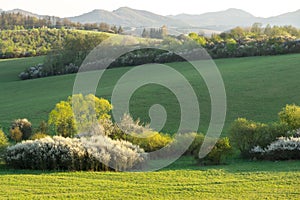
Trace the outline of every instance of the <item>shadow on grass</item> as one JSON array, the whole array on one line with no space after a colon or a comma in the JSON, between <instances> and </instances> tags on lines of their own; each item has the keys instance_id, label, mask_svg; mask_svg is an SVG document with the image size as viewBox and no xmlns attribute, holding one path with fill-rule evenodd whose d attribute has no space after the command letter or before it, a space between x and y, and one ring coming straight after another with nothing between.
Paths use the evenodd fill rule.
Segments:
<instances>
[{"instance_id":1,"label":"shadow on grass","mask_svg":"<svg viewBox=\"0 0 300 200\"><path fill-rule=\"evenodd\" d=\"M241 159L234 159L227 161L227 164L221 165L217 165L203 166L199 165L193 157L187 156L183 156L175 162L168 166L158 171L188 170L198 170L202 171L217 170L221 170L230 173L253 173L257 172L258 173L263 172L261 173L268 172L295 172L300 171L300 160L290 161L253 161ZM27 170L13 169L9 168L2 162L0 165L0 175L15 175L22 174L35 175L48 174L68 172L69 171L54 171L32 170ZM158 160L151 163L153 165L161 161Z\"/></svg>"},{"instance_id":2,"label":"shadow on grass","mask_svg":"<svg viewBox=\"0 0 300 200\"><path fill-rule=\"evenodd\" d=\"M300 171L300 160L284 161L254 161L242 159L235 158L227 161L227 164L221 165L217 165L203 166L199 165L193 157L184 156L179 159L175 162L169 166L160 171L173 170L199 170L203 171L212 170L222 170L231 173L255 172L287 172Z\"/></svg>"}]
</instances>

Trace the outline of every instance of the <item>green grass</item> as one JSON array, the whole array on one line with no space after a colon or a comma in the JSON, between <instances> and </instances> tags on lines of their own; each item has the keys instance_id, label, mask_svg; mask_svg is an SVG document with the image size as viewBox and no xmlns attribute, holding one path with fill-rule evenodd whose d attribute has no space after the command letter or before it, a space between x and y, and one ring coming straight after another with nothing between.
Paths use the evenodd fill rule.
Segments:
<instances>
[{"instance_id":1,"label":"green grass","mask_svg":"<svg viewBox=\"0 0 300 200\"><path fill-rule=\"evenodd\" d=\"M226 133L231 122L238 117L244 117L255 120L265 122L277 121L277 114L285 104L296 103L300 103L300 94L298 90L300 73L299 67L300 59L300 54L293 55L223 59L219 59L215 61L222 75L225 84L227 95L228 107L224 133ZM42 61L41 57L29 58L0 61L0 123L6 132L12 120L18 118L28 118L36 128L41 120L47 120L48 114L54 107L56 103L67 98L72 92L75 76L75 74L44 78L40 79L22 81L18 79L17 75L23 70L34 63L38 63ZM151 105L159 103L165 106L168 113L168 119L163 131L172 133L177 130L180 118L180 110L175 96L168 89L155 85L149 85L141 88L135 92L131 99L130 104L131 113L143 121L149 121L148 111ZM201 116L201 122L199 131L205 132L209 122L210 116L210 100L206 86L201 77L196 75L195 70L186 63L173 63L168 64L184 74L197 92L197 96L200 102ZM107 70L101 80L97 91L97 95L110 99L116 81L126 72L130 69L125 67L117 69ZM165 77L170 82L176 83L177 80Z\"/></svg>"},{"instance_id":2,"label":"green grass","mask_svg":"<svg viewBox=\"0 0 300 200\"><path fill-rule=\"evenodd\" d=\"M63 199L67 198L78 199L183 199L298 199L300 195L299 187L300 181L300 161L278 162L252 162L240 161L237 163L223 166L207 167L201 167L194 165L192 159L185 157L163 171L143 173L113 172L54 172L28 171L0 170L0 198L5 199L37 199L56 198ZM186 170L178 169L177 166L185 166Z\"/></svg>"}]
</instances>

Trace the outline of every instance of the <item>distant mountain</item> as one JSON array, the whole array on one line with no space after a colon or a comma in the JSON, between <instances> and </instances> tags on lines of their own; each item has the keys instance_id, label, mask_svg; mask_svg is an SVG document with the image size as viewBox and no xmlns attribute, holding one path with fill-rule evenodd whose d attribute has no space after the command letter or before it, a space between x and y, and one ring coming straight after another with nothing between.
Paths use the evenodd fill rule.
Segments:
<instances>
[{"instance_id":1,"label":"distant mountain","mask_svg":"<svg viewBox=\"0 0 300 200\"><path fill-rule=\"evenodd\" d=\"M300 10L273 17L265 18L256 17L249 13L245 11L238 9L231 8L227 10L218 12L213 12L197 15L193 15L183 14L172 16L168 16L174 19L183 21L193 26L215 30L223 31L228 30L237 26L247 27L251 25L256 22L262 23L264 25L270 24L271 25L291 25L300 28Z\"/></svg>"},{"instance_id":2,"label":"distant mountain","mask_svg":"<svg viewBox=\"0 0 300 200\"><path fill-rule=\"evenodd\" d=\"M197 15L193 15L183 14L172 16L168 16L174 19L180 20L190 24L191 25L197 27L203 27L211 29L220 30L227 30L234 27L239 26L249 26L253 24L254 22L261 21L261 18L256 17L249 13L239 9L234 9L232 8L227 10L218 12L211 12L203 14Z\"/></svg>"},{"instance_id":3,"label":"distant mountain","mask_svg":"<svg viewBox=\"0 0 300 200\"><path fill-rule=\"evenodd\" d=\"M189 27L190 25L179 20L174 19L167 17L159 15L146 11L141 10L137 10L126 7L122 7L112 12L101 10L92 10L94 11L79 16L73 17L69 17L68 19L74 22L87 23L99 23L104 22L110 24L119 25L127 27L160 27L166 25L169 27Z\"/></svg>"},{"instance_id":4,"label":"distant mountain","mask_svg":"<svg viewBox=\"0 0 300 200\"><path fill-rule=\"evenodd\" d=\"M44 16L36 14L20 9L12 9L14 10L4 11L7 13L12 13L16 14L19 13L26 16L34 17L39 18L43 17Z\"/></svg>"},{"instance_id":5,"label":"distant mountain","mask_svg":"<svg viewBox=\"0 0 300 200\"><path fill-rule=\"evenodd\" d=\"M282 25L280 26L287 25L291 25L299 28L300 26L300 10L298 10L294 12L291 12L274 17L267 18L263 20L264 25L265 24L276 25Z\"/></svg>"}]
</instances>

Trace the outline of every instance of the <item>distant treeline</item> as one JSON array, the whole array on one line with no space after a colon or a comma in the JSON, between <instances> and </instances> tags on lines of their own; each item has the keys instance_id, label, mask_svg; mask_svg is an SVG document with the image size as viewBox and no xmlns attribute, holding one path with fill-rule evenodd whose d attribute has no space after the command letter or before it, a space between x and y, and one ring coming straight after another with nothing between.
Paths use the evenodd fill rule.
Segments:
<instances>
[{"instance_id":1,"label":"distant treeline","mask_svg":"<svg viewBox=\"0 0 300 200\"><path fill-rule=\"evenodd\" d=\"M251 56L274 55L280 54L295 53L300 53L300 30L294 27L290 26L273 26L267 25L266 27L262 27L262 24L256 23L251 27L245 28L237 27L229 31L218 34L214 34L210 37L206 37L201 34L194 33L190 33L188 36L205 48L208 52L213 58L241 57Z\"/></svg>"},{"instance_id":2,"label":"distant treeline","mask_svg":"<svg viewBox=\"0 0 300 200\"><path fill-rule=\"evenodd\" d=\"M0 58L7 58L28 57L32 56L45 55L54 50L59 50L63 48L65 40L68 38L72 38L87 37L86 35L103 37L103 36L108 37L107 34L98 32L80 31L76 30L60 29L38 28L27 30L4 30L0 32Z\"/></svg>"},{"instance_id":3,"label":"distant treeline","mask_svg":"<svg viewBox=\"0 0 300 200\"><path fill-rule=\"evenodd\" d=\"M44 16L39 18L32 16L26 16L20 13L10 13L2 12L0 16L0 29L3 30L18 30L38 28L46 28L44 27L53 28L58 28L58 29L62 28L84 30L95 30L103 32L117 33L121 33L123 32L123 28L121 26L117 27L114 25L110 25L106 23L86 23L84 24L71 22L71 21L65 18L60 18L52 16Z\"/></svg>"}]
</instances>

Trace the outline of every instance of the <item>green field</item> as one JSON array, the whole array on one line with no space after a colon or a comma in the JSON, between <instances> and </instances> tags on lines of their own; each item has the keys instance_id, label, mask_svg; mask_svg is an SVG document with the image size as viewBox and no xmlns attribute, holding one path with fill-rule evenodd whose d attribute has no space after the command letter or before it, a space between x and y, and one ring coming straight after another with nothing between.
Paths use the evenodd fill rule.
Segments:
<instances>
[{"instance_id":1,"label":"green field","mask_svg":"<svg viewBox=\"0 0 300 200\"><path fill-rule=\"evenodd\" d=\"M228 108L224 132L224 134L233 120L238 117L244 117L255 120L265 122L277 121L277 114L284 105L294 103L300 103L299 82L300 72L299 68L300 54L291 55L226 59L217 59L215 61L222 75L226 88ZM72 92L75 76L74 74L32 80L20 81L17 76L21 71L35 63L43 62L41 57L10 60L4 60L0 61L0 92L1 96L0 101L0 123L6 132L12 120L19 118L28 118L36 127L41 120L47 120L48 114L60 100L65 100ZM130 102L131 113L145 122L149 121L148 112L150 106L159 103L166 107L168 114L168 119L164 131L170 133L175 132L178 128L180 113L178 103L174 95L167 89L157 85L149 85L139 89L132 97ZM186 63L173 63L169 65L175 68L189 80L197 93L200 104L201 114L201 122L199 131L205 132L210 118L210 99L205 85L200 76L195 75L195 70ZM96 94L105 98L110 99L116 81L127 71L132 68L125 67L116 69L107 70L101 80Z\"/></svg>"},{"instance_id":2,"label":"green field","mask_svg":"<svg viewBox=\"0 0 300 200\"><path fill-rule=\"evenodd\" d=\"M239 162L224 166L206 167L199 167L195 165L190 158L184 158L179 161L168 168L158 172L139 173L117 172L58 172L26 171L0 170L0 199L52 199L56 198L63 199L140 199L299 199L300 193L299 189L300 181L300 161L280 162ZM185 170L178 168L178 166L184 167Z\"/></svg>"},{"instance_id":3,"label":"green field","mask_svg":"<svg viewBox=\"0 0 300 200\"><path fill-rule=\"evenodd\" d=\"M52 199L57 198L88 199L299 199L300 171L300 161L272 162L233 160L229 161L228 165L214 166L197 166L193 158L183 157L170 166L157 172L140 173L116 172L54 172L15 170L7 169L0 164L0 199ZM293 55L228 59L219 59L215 61L223 77L227 93L228 109L224 133L226 136L228 127L233 120L238 117L245 117L264 122L276 121L278 111L286 104L300 102L299 83L300 72L299 68L300 54ZM59 100L65 100L72 92L75 74L23 81L17 78L18 73L34 63L42 62L43 57L9 60L0 60L0 122L7 134L9 125L13 119L27 117L36 127L41 120L46 120L49 112ZM150 85L139 89L133 96L131 102L132 113L144 120L148 120L148 108L154 103L160 103L165 106L171 118L164 129L168 132L176 131L179 112L178 103L173 95L169 91L162 87ZM208 93L204 83L199 76L195 76L195 71L185 63L173 63L169 64L186 76L193 86L201 103L201 121L200 130L205 132L210 114L210 102ZM114 85L121 75L131 68L120 68L106 71L97 91L98 95L109 99Z\"/></svg>"}]
</instances>

